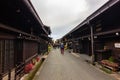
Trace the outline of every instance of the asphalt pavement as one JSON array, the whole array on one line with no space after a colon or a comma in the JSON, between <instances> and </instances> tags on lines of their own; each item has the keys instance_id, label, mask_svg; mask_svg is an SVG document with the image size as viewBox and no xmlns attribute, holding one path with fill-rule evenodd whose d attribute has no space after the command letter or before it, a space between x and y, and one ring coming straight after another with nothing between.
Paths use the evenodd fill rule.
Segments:
<instances>
[{"instance_id":1,"label":"asphalt pavement","mask_svg":"<svg viewBox=\"0 0 120 80\"><path fill-rule=\"evenodd\" d=\"M40 68L40 69L37 73L34 79L35 80L116 80L115 78L106 73L105 73L97 68L88 63L84 60L82 56L74 54L75 53L67 53L69 52L65 51L64 55L61 54L59 49L53 49L49 54L47 58L42 66L42 68Z\"/></svg>"}]
</instances>

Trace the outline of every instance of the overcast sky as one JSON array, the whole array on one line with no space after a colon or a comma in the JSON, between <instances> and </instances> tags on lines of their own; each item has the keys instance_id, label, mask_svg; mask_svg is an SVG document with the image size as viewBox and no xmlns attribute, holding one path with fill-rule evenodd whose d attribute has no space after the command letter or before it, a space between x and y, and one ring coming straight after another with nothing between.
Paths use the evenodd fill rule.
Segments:
<instances>
[{"instance_id":1,"label":"overcast sky","mask_svg":"<svg viewBox=\"0 0 120 80\"><path fill-rule=\"evenodd\" d=\"M58 39L62 37L70 31L84 20L91 14L105 3L109 0L31 0L32 3L41 19L43 23L44 24L48 26L50 26L52 32L51 37L53 37L53 39Z\"/></svg>"}]
</instances>

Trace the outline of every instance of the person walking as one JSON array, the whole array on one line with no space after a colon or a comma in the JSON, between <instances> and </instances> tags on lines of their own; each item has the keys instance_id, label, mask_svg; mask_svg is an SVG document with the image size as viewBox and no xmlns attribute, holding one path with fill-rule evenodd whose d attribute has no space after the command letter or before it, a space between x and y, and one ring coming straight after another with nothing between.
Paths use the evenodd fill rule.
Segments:
<instances>
[{"instance_id":1,"label":"person walking","mask_svg":"<svg viewBox=\"0 0 120 80\"><path fill-rule=\"evenodd\" d=\"M60 45L61 54L64 54L64 44L62 42Z\"/></svg>"}]
</instances>

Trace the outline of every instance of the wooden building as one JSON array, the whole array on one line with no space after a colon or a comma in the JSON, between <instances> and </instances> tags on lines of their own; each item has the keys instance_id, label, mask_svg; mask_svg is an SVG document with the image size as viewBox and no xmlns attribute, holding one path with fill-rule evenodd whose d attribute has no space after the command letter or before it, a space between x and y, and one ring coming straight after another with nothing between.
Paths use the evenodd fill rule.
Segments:
<instances>
[{"instance_id":1,"label":"wooden building","mask_svg":"<svg viewBox=\"0 0 120 80\"><path fill-rule=\"evenodd\" d=\"M25 65L26 64L32 60L35 57L43 52L43 50L47 51L47 45L49 41L50 38L48 36L51 32L50 33L50 28L46 28L42 22L40 18L36 12L33 6L29 0L10 0L12 1L6 0L1 0L0 3L0 11L1 9L0 16L0 80L15 80L16 76L20 74ZM18 70L18 66L22 66L19 68ZM42 37L46 36L45 37L45 38Z\"/></svg>"},{"instance_id":2,"label":"wooden building","mask_svg":"<svg viewBox=\"0 0 120 80\"><path fill-rule=\"evenodd\" d=\"M98 62L104 59L107 59L111 57L112 56L119 64L120 62L120 1L118 0L109 0L109 1L92 14L89 16L81 23L68 33L61 39L63 40L64 42L66 38L67 40L67 42L77 42L77 43L79 47L79 53L83 53L92 56L92 58L93 62L97 61ZM78 48L73 48L76 49ZM74 44L75 46L75 43Z\"/></svg>"}]
</instances>

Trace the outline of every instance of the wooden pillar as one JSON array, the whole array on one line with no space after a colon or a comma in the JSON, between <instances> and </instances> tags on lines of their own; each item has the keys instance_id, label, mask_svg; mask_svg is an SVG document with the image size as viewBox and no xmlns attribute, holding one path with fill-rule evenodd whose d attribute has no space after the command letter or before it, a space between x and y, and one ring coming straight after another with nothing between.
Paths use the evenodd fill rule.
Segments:
<instances>
[{"instance_id":1,"label":"wooden pillar","mask_svg":"<svg viewBox=\"0 0 120 80\"><path fill-rule=\"evenodd\" d=\"M94 66L95 59L94 46L94 35L93 31L93 27L88 21L88 24L90 28L90 32L91 36L90 34L91 38L91 46L92 58L92 63Z\"/></svg>"}]
</instances>

